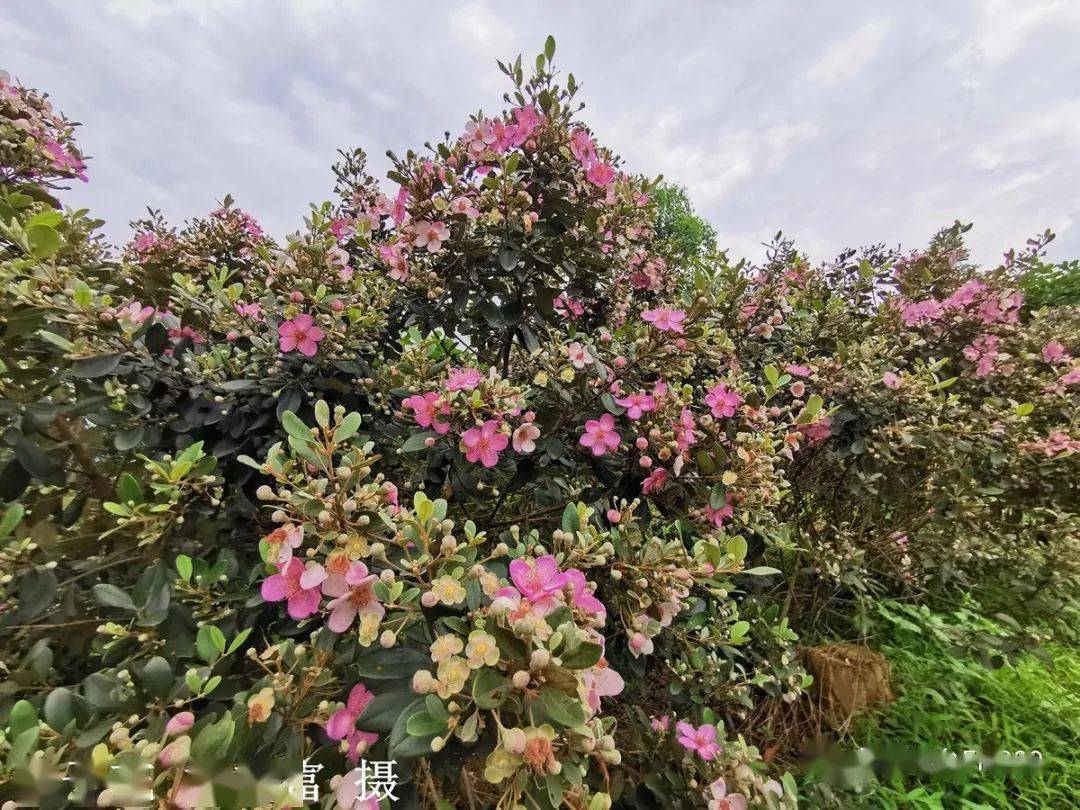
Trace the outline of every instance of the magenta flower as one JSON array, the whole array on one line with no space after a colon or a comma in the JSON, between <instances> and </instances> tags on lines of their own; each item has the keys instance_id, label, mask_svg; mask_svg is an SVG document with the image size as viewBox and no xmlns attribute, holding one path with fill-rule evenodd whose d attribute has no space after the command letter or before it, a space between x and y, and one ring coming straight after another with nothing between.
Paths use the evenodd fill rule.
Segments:
<instances>
[{"instance_id":1,"label":"magenta flower","mask_svg":"<svg viewBox=\"0 0 1080 810\"><path fill-rule=\"evenodd\" d=\"M680 722L675 725L678 735L677 741L687 750L696 752L704 761L712 761L723 749L716 743L717 731L715 725L705 724L695 729L692 725L686 722Z\"/></svg>"},{"instance_id":2,"label":"magenta flower","mask_svg":"<svg viewBox=\"0 0 1080 810\"><path fill-rule=\"evenodd\" d=\"M729 389L721 383L708 390L705 399L705 403L710 406L711 414L717 418L725 418L734 416L738 407L743 401L743 397L735 391Z\"/></svg>"},{"instance_id":3,"label":"magenta flower","mask_svg":"<svg viewBox=\"0 0 1080 810\"><path fill-rule=\"evenodd\" d=\"M414 395L404 399L402 405L414 411L414 418L418 425L425 428L430 427L439 435L445 435L449 430L451 425L447 422L438 422L439 416L450 415L451 411L449 406L437 392L429 392L422 395Z\"/></svg>"},{"instance_id":4,"label":"magenta flower","mask_svg":"<svg viewBox=\"0 0 1080 810\"><path fill-rule=\"evenodd\" d=\"M583 164L590 164L594 162L596 158L595 146L589 134L585 130L579 129L571 133L570 142L570 148L573 155Z\"/></svg>"},{"instance_id":5,"label":"magenta flower","mask_svg":"<svg viewBox=\"0 0 1080 810\"><path fill-rule=\"evenodd\" d=\"M601 187L609 186L615 180L615 170L611 165L599 162L593 162L587 167L586 176L589 182Z\"/></svg>"},{"instance_id":6,"label":"magenta flower","mask_svg":"<svg viewBox=\"0 0 1080 810\"><path fill-rule=\"evenodd\" d=\"M570 574L560 572L554 556L546 555L538 558L519 558L510 562L509 571L511 579L519 592L534 603L549 599L559 592L570 580Z\"/></svg>"},{"instance_id":7,"label":"magenta flower","mask_svg":"<svg viewBox=\"0 0 1080 810\"><path fill-rule=\"evenodd\" d=\"M316 326L311 316L307 314L302 314L280 324L278 328L279 336L279 349L286 353L297 350L302 354L308 357L316 355L318 342L326 338L323 330Z\"/></svg>"},{"instance_id":8,"label":"magenta flower","mask_svg":"<svg viewBox=\"0 0 1080 810\"><path fill-rule=\"evenodd\" d=\"M566 572L567 582L571 589L572 595L572 604L580 608L587 613L598 616L606 617L606 609L602 602L589 590L588 583L583 573L579 569L571 568Z\"/></svg>"},{"instance_id":9,"label":"magenta flower","mask_svg":"<svg viewBox=\"0 0 1080 810\"><path fill-rule=\"evenodd\" d=\"M615 399L616 404L627 409L627 415L630 419L635 420L640 419L643 414L655 410L657 404L654 397L646 394L634 393L622 398Z\"/></svg>"},{"instance_id":10,"label":"magenta flower","mask_svg":"<svg viewBox=\"0 0 1080 810\"><path fill-rule=\"evenodd\" d=\"M657 467L643 480L642 487L643 494L649 494L663 488L667 478L667 472L665 468L661 467Z\"/></svg>"},{"instance_id":11,"label":"magenta flower","mask_svg":"<svg viewBox=\"0 0 1080 810\"><path fill-rule=\"evenodd\" d=\"M448 373L448 377L445 386L448 391L473 391L483 379L483 374L478 370L471 368L451 368Z\"/></svg>"},{"instance_id":12,"label":"magenta flower","mask_svg":"<svg viewBox=\"0 0 1080 810\"><path fill-rule=\"evenodd\" d=\"M902 306L901 315L906 326L915 326L939 319L943 313L942 303L934 299L927 299L919 302L908 302Z\"/></svg>"},{"instance_id":13,"label":"magenta flower","mask_svg":"<svg viewBox=\"0 0 1080 810\"><path fill-rule=\"evenodd\" d=\"M328 576L322 584L322 594L333 598L327 605L331 612L327 624L328 628L335 633L341 633L348 629L358 615L371 614L381 617L385 614L385 610L374 594L372 586L379 579L375 574L369 574L367 566L362 562L357 561L351 563L343 576Z\"/></svg>"},{"instance_id":14,"label":"magenta flower","mask_svg":"<svg viewBox=\"0 0 1080 810\"><path fill-rule=\"evenodd\" d=\"M730 492L725 495L726 501L724 506L719 509L714 509L709 503L706 507L706 512L707 518L717 529L722 528L726 520L732 519L734 510L732 504L733 496Z\"/></svg>"},{"instance_id":15,"label":"magenta flower","mask_svg":"<svg viewBox=\"0 0 1080 810\"><path fill-rule=\"evenodd\" d=\"M486 469L495 466L498 462L500 452L506 449L510 441L508 436L501 432L501 421L493 420L487 420L481 427L468 429L461 437L461 441L466 451L466 459L472 463L481 462Z\"/></svg>"},{"instance_id":16,"label":"magenta flower","mask_svg":"<svg viewBox=\"0 0 1080 810\"><path fill-rule=\"evenodd\" d=\"M641 317L659 331L668 331L681 334L684 330L682 325L687 313L681 310L675 310L664 307L660 307L642 312Z\"/></svg>"},{"instance_id":17,"label":"magenta flower","mask_svg":"<svg viewBox=\"0 0 1080 810\"><path fill-rule=\"evenodd\" d=\"M594 456L601 456L610 451L614 451L618 448L620 440L619 434L614 430L615 425L614 418L611 414L604 413L598 420L588 420L585 425L585 434L579 438L579 444L591 449Z\"/></svg>"},{"instance_id":18,"label":"magenta flower","mask_svg":"<svg viewBox=\"0 0 1080 810\"><path fill-rule=\"evenodd\" d=\"M263 581L261 588L262 598L268 602L287 600L289 616L298 620L306 618L318 610L320 602L320 585L326 577L326 572L319 564L307 569L298 559L293 558L275 574Z\"/></svg>"},{"instance_id":19,"label":"magenta flower","mask_svg":"<svg viewBox=\"0 0 1080 810\"><path fill-rule=\"evenodd\" d=\"M327 735L334 740L347 739L349 748L347 758L352 762L358 762L362 744L365 751L379 739L377 734L356 730L355 725L359 717L375 697L363 684L356 684L350 692L346 705L331 716L326 727Z\"/></svg>"},{"instance_id":20,"label":"magenta flower","mask_svg":"<svg viewBox=\"0 0 1080 810\"><path fill-rule=\"evenodd\" d=\"M802 425L800 429L807 441L811 444L818 444L825 441L831 434L831 422L830 418L826 416L819 419L812 423Z\"/></svg>"}]
</instances>

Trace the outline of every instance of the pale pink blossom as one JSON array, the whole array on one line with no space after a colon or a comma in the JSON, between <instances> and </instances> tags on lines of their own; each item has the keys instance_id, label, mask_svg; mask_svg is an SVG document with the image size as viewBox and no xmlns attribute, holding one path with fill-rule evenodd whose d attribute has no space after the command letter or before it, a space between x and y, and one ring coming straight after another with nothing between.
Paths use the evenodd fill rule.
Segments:
<instances>
[{"instance_id":1,"label":"pale pink blossom","mask_svg":"<svg viewBox=\"0 0 1080 810\"><path fill-rule=\"evenodd\" d=\"M659 733L668 731L670 727L670 716L666 714L656 717L651 718L650 723L652 730Z\"/></svg>"},{"instance_id":2,"label":"pale pink blossom","mask_svg":"<svg viewBox=\"0 0 1080 810\"><path fill-rule=\"evenodd\" d=\"M728 794L724 778L719 778L710 785L711 797L708 806L708 810L746 810L748 804L745 796L738 794Z\"/></svg>"},{"instance_id":3,"label":"pale pink blossom","mask_svg":"<svg viewBox=\"0 0 1080 810\"><path fill-rule=\"evenodd\" d=\"M570 361L573 367L579 370L584 369L593 359L591 355L585 347L579 342L573 342L567 346L567 353Z\"/></svg>"},{"instance_id":4,"label":"pale pink blossom","mask_svg":"<svg viewBox=\"0 0 1080 810\"><path fill-rule=\"evenodd\" d=\"M442 243L449 238L449 230L442 221L430 222L421 220L415 223L413 227L414 238L413 245L418 248L425 248L430 253L436 253L441 249Z\"/></svg>"},{"instance_id":5,"label":"pale pink blossom","mask_svg":"<svg viewBox=\"0 0 1080 810\"><path fill-rule=\"evenodd\" d=\"M1056 363L1069 358L1069 354L1064 345L1056 340L1050 340L1042 349L1042 356L1045 362L1050 363Z\"/></svg>"},{"instance_id":6,"label":"pale pink blossom","mask_svg":"<svg viewBox=\"0 0 1080 810\"><path fill-rule=\"evenodd\" d=\"M343 576L329 576L322 582L322 594L333 598L327 604L330 614L327 625L330 630L336 633L344 633L357 617L369 614L381 617L385 614L385 610L374 594L373 585L378 579L377 575L369 573L367 567L363 562L355 561L350 564Z\"/></svg>"},{"instance_id":7,"label":"pale pink blossom","mask_svg":"<svg viewBox=\"0 0 1080 810\"><path fill-rule=\"evenodd\" d=\"M812 374L812 370L809 366L801 364L789 364L785 366L785 371L793 376L800 377L808 377Z\"/></svg>"},{"instance_id":8,"label":"pale pink blossom","mask_svg":"<svg viewBox=\"0 0 1080 810\"><path fill-rule=\"evenodd\" d=\"M667 479L667 470L663 467L657 467L643 480L642 487L643 494L650 494L655 491L663 489Z\"/></svg>"},{"instance_id":9,"label":"pale pink blossom","mask_svg":"<svg viewBox=\"0 0 1080 810\"><path fill-rule=\"evenodd\" d=\"M451 201L450 205L450 209L453 213L466 216L469 219L474 219L480 217L480 212L473 204L470 198L464 196L460 196Z\"/></svg>"},{"instance_id":10,"label":"pale pink blossom","mask_svg":"<svg viewBox=\"0 0 1080 810\"><path fill-rule=\"evenodd\" d=\"M899 390L903 384L902 380L898 374L891 372L885 372L882 379L882 383L888 388L895 390Z\"/></svg>"},{"instance_id":11,"label":"pale pink blossom","mask_svg":"<svg viewBox=\"0 0 1080 810\"><path fill-rule=\"evenodd\" d=\"M635 632L630 637L628 646L631 653L634 657L639 657L642 655L649 655L653 653L655 648L653 641L641 632Z\"/></svg>"},{"instance_id":12,"label":"pale pink blossom","mask_svg":"<svg viewBox=\"0 0 1080 810\"><path fill-rule=\"evenodd\" d=\"M518 426L514 431L512 437L512 445L514 450L519 453L526 454L534 452L536 448L535 440L540 437L541 431L532 423L525 423Z\"/></svg>"},{"instance_id":13,"label":"pale pink blossom","mask_svg":"<svg viewBox=\"0 0 1080 810\"><path fill-rule=\"evenodd\" d=\"M590 164L596 160L596 152L594 143L589 135L585 130L577 129L570 135L570 148L573 155L583 164Z\"/></svg>"},{"instance_id":14,"label":"pale pink blossom","mask_svg":"<svg viewBox=\"0 0 1080 810\"><path fill-rule=\"evenodd\" d=\"M623 678L614 670L609 667L603 658L595 667L582 673L581 680L582 686L585 692L585 699L591 713L595 714L601 710L600 699L604 697L612 697L621 694L625 686Z\"/></svg>"},{"instance_id":15,"label":"pale pink blossom","mask_svg":"<svg viewBox=\"0 0 1080 810\"><path fill-rule=\"evenodd\" d=\"M195 719L194 714L189 711L182 711L170 718L166 725L166 735L172 737L182 733L190 728L194 725Z\"/></svg>"}]
</instances>

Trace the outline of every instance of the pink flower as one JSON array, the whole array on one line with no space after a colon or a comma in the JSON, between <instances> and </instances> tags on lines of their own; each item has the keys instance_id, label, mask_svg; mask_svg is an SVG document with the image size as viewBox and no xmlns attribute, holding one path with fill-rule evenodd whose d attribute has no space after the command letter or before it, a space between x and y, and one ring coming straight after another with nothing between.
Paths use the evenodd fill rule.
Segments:
<instances>
[{"instance_id":1,"label":"pink flower","mask_svg":"<svg viewBox=\"0 0 1080 810\"><path fill-rule=\"evenodd\" d=\"M600 698L620 695L626 685L623 678L614 670L609 667L603 658L595 667L582 673L582 684L586 693L586 702L590 710L594 714L600 710Z\"/></svg>"},{"instance_id":2,"label":"pink flower","mask_svg":"<svg viewBox=\"0 0 1080 810\"><path fill-rule=\"evenodd\" d=\"M289 616L297 620L306 618L318 610L320 602L320 585L326 577L325 569L319 564L307 569L298 559L293 558L275 574L263 581L261 588L262 598L268 602L287 600Z\"/></svg>"},{"instance_id":3,"label":"pink flower","mask_svg":"<svg viewBox=\"0 0 1080 810\"><path fill-rule=\"evenodd\" d=\"M486 469L495 466L499 459L499 453L505 449L509 443L509 437L500 431L502 423L496 420L488 420L479 428L471 428L462 435L461 441L466 449L466 456L467 460L474 463L480 461Z\"/></svg>"},{"instance_id":4,"label":"pink flower","mask_svg":"<svg viewBox=\"0 0 1080 810\"><path fill-rule=\"evenodd\" d=\"M584 369L586 365L592 362L592 358L588 351L584 348L580 342L573 342L567 346L567 350L568 356L573 367L579 370Z\"/></svg>"},{"instance_id":5,"label":"pink flower","mask_svg":"<svg viewBox=\"0 0 1080 810\"><path fill-rule=\"evenodd\" d=\"M448 371L448 376L445 386L448 391L473 391L483 379L483 374L478 370L471 368L453 368Z\"/></svg>"},{"instance_id":6,"label":"pink flower","mask_svg":"<svg viewBox=\"0 0 1080 810\"><path fill-rule=\"evenodd\" d=\"M693 414L691 410L685 406L681 409L679 421L674 427L674 431L678 447L682 451L686 451L692 445L696 443L697 439L695 433L695 422ZM676 471L678 474L678 467Z\"/></svg>"},{"instance_id":7,"label":"pink flower","mask_svg":"<svg viewBox=\"0 0 1080 810\"><path fill-rule=\"evenodd\" d=\"M331 221L331 231L339 241L346 239L352 234L354 227L352 223L348 219L340 218L336 218Z\"/></svg>"},{"instance_id":8,"label":"pink flower","mask_svg":"<svg viewBox=\"0 0 1080 810\"><path fill-rule=\"evenodd\" d=\"M189 711L183 711L170 718L166 725L166 735L172 737L182 733L190 728L194 725L195 718L193 713Z\"/></svg>"},{"instance_id":9,"label":"pink flower","mask_svg":"<svg viewBox=\"0 0 1080 810\"><path fill-rule=\"evenodd\" d=\"M1057 340L1050 340L1042 349L1042 358L1048 363L1056 363L1062 360L1068 359L1069 355L1064 345Z\"/></svg>"},{"instance_id":10,"label":"pink flower","mask_svg":"<svg viewBox=\"0 0 1080 810\"><path fill-rule=\"evenodd\" d=\"M385 610L374 594L372 586L379 578L374 574L370 574L364 562L351 562L344 576L329 575L322 585L322 594L333 598L326 606L331 611L327 624L328 628L335 633L342 633L347 629L358 615L372 614L381 617L385 614Z\"/></svg>"},{"instance_id":11,"label":"pink flower","mask_svg":"<svg viewBox=\"0 0 1080 810\"><path fill-rule=\"evenodd\" d=\"M680 334L684 331L682 323L687 315L681 310L675 310L664 307L660 307L642 312L641 317L659 331L669 331Z\"/></svg>"},{"instance_id":12,"label":"pink flower","mask_svg":"<svg viewBox=\"0 0 1080 810\"><path fill-rule=\"evenodd\" d=\"M248 317L256 321L262 321L262 306L257 302L245 304L239 302L235 304L235 309L238 314L244 317Z\"/></svg>"},{"instance_id":13,"label":"pink flower","mask_svg":"<svg viewBox=\"0 0 1080 810\"><path fill-rule=\"evenodd\" d=\"M326 727L327 735L334 740L347 739L349 748L347 756L350 761L355 762L359 759L361 744L366 749L378 740L378 734L356 730L355 725L358 719L375 697L363 684L356 684L351 690L346 705L331 716Z\"/></svg>"},{"instance_id":14,"label":"pink flower","mask_svg":"<svg viewBox=\"0 0 1080 810\"><path fill-rule=\"evenodd\" d=\"M903 384L901 378L895 373L890 371L885 373L883 376L882 383L888 388L895 390L899 390Z\"/></svg>"},{"instance_id":15,"label":"pink flower","mask_svg":"<svg viewBox=\"0 0 1080 810\"><path fill-rule=\"evenodd\" d=\"M414 413L414 418L418 425L425 428L430 427L439 435L445 435L449 430L451 425L447 422L438 422L439 416L450 415L451 411L449 406L437 392L429 392L422 395L414 395L404 399L401 406L411 409Z\"/></svg>"},{"instance_id":16,"label":"pink flower","mask_svg":"<svg viewBox=\"0 0 1080 810\"><path fill-rule=\"evenodd\" d=\"M597 420L588 420L585 425L585 434L579 438L579 445L590 448L594 456L601 456L610 451L614 451L618 448L620 440L619 434L614 430L615 426L614 417L610 414L605 413Z\"/></svg>"},{"instance_id":17,"label":"pink flower","mask_svg":"<svg viewBox=\"0 0 1080 810\"><path fill-rule=\"evenodd\" d=\"M585 130L577 129L570 135L570 148L573 155L583 164L590 164L595 161L596 155L595 146L590 136Z\"/></svg>"},{"instance_id":18,"label":"pink flower","mask_svg":"<svg viewBox=\"0 0 1080 810\"><path fill-rule=\"evenodd\" d=\"M1080 365L1076 365L1064 373L1059 379L1059 384L1066 386L1070 386L1080 383Z\"/></svg>"},{"instance_id":19,"label":"pink flower","mask_svg":"<svg viewBox=\"0 0 1080 810\"><path fill-rule=\"evenodd\" d=\"M137 235L133 241L132 246L137 253L144 253L148 251L156 245L158 240L156 234L152 232L144 232Z\"/></svg>"},{"instance_id":20,"label":"pink flower","mask_svg":"<svg viewBox=\"0 0 1080 810\"><path fill-rule=\"evenodd\" d=\"M670 716L666 714L659 717L652 717L650 723L652 729L656 732L666 732L670 727Z\"/></svg>"},{"instance_id":21,"label":"pink flower","mask_svg":"<svg viewBox=\"0 0 1080 810\"><path fill-rule=\"evenodd\" d=\"M602 617L606 617L606 609L602 602L589 590L588 583L583 573L579 569L573 568L566 571L567 581L573 595L571 603L588 613Z\"/></svg>"},{"instance_id":22,"label":"pink flower","mask_svg":"<svg viewBox=\"0 0 1080 810\"><path fill-rule=\"evenodd\" d=\"M735 391L729 389L721 383L708 390L705 399L705 403L710 406L711 414L717 418L725 418L734 416L738 407L743 401L743 397Z\"/></svg>"},{"instance_id":23,"label":"pink flower","mask_svg":"<svg viewBox=\"0 0 1080 810\"><path fill-rule=\"evenodd\" d=\"M279 350L287 353L296 350L308 357L316 355L318 342L325 338L324 331L315 325L311 316L307 314L302 314L280 324L278 328L279 336Z\"/></svg>"},{"instance_id":24,"label":"pink flower","mask_svg":"<svg viewBox=\"0 0 1080 810\"><path fill-rule=\"evenodd\" d=\"M512 436L512 446L517 453L527 454L534 452L536 448L535 441L541 434L539 428L532 423L524 423L515 429Z\"/></svg>"},{"instance_id":25,"label":"pink flower","mask_svg":"<svg viewBox=\"0 0 1080 810\"><path fill-rule=\"evenodd\" d=\"M538 558L518 558L509 563L509 572L511 579L519 592L532 602L537 603L551 598L558 593L571 581L569 573L560 573L555 556L545 555Z\"/></svg>"},{"instance_id":26,"label":"pink flower","mask_svg":"<svg viewBox=\"0 0 1080 810\"><path fill-rule=\"evenodd\" d=\"M734 496L730 493L725 494L726 502L724 506L719 509L714 509L711 504L706 504L706 515L708 520L718 529L723 527L725 521L731 519L734 511L732 503Z\"/></svg>"},{"instance_id":27,"label":"pink flower","mask_svg":"<svg viewBox=\"0 0 1080 810\"><path fill-rule=\"evenodd\" d=\"M293 559L293 550L300 547L304 536L303 525L295 525L291 523L285 523L272 531L269 535L264 538L268 545L270 560L279 567L287 565Z\"/></svg>"},{"instance_id":28,"label":"pink flower","mask_svg":"<svg viewBox=\"0 0 1080 810\"><path fill-rule=\"evenodd\" d=\"M654 411L657 404L654 397L646 394L635 393L622 398L615 399L616 404L627 409L627 415L630 419L635 420L640 419L644 413Z\"/></svg>"},{"instance_id":29,"label":"pink flower","mask_svg":"<svg viewBox=\"0 0 1080 810\"><path fill-rule=\"evenodd\" d=\"M785 371L793 376L804 377L809 377L812 373L812 369L808 366L800 364L789 364L785 366Z\"/></svg>"},{"instance_id":30,"label":"pink flower","mask_svg":"<svg viewBox=\"0 0 1080 810\"><path fill-rule=\"evenodd\" d=\"M470 198L464 196L460 196L451 201L450 205L450 209L453 213L465 216L470 219L474 219L480 216L479 210L475 208Z\"/></svg>"},{"instance_id":31,"label":"pink flower","mask_svg":"<svg viewBox=\"0 0 1080 810\"><path fill-rule=\"evenodd\" d=\"M654 651L654 642L649 638L640 632L634 632L630 638L628 646L631 653L635 658L644 655L651 655Z\"/></svg>"},{"instance_id":32,"label":"pink flower","mask_svg":"<svg viewBox=\"0 0 1080 810\"><path fill-rule=\"evenodd\" d=\"M125 307L117 311L116 316L118 319L125 320L134 325L141 325L155 313L155 308L150 306L143 306L137 301L133 301Z\"/></svg>"},{"instance_id":33,"label":"pink flower","mask_svg":"<svg viewBox=\"0 0 1080 810\"><path fill-rule=\"evenodd\" d=\"M831 422L830 418L826 416L819 419L812 423L802 425L800 429L803 435L810 444L818 444L825 441L831 434Z\"/></svg>"},{"instance_id":34,"label":"pink flower","mask_svg":"<svg viewBox=\"0 0 1080 810\"><path fill-rule=\"evenodd\" d=\"M686 722L680 722L675 726L678 733L678 742L687 750L696 752L704 761L712 761L722 750L716 741L717 733L716 727L711 724L704 724L697 728Z\"/></svg>"},{"instance_id":35,"label":"pink flower","mask_svg":"<svg viewBox=\"0 0 1080 810\"><path fill-rule=\"evenodd\" d=\"M657 467L643 480L642 487L643 494L649 494L663 488L667 478L667 472L665 468L661 467Z\"/></svg>"},{"instance_id":36,"label":"pink flower","mask_svg":"<svg viewBox=\"0 0 1080 810\"><path fill-rule=\"evenodd\" d=\"M601 187L609 186L615 180L615 170L611 165L599 162L593 162L587 167L586 176L589 182Z\"/></svg>"},{"instance_id":37,"label":"pink flower","mask_svg":"<svg viewBox=\"0 0 1080 810\"><path fill-rule=\"evenodd\" d=\"M380 810L380 800L378 794L373 792L367 782L371 778L371 774L366 768L355 768L344 775L335 792L335 796L338 810Z\"/></svg>"},{"instance_id":38,"label":"pink flower","mask_svg":"<svg viewBox=\"0 0 1080 810\"><path fill-rule=\"evenodd\" d=\"M908 302L902 306L901 315L905 325L914 326L940 319L943 312L942 304L933 298L918 302Z\"/></svg>"},{"instance_id":39,"label":"pink flower","mask_svg":"<svg viewBox=\"0 0 1080 810\"><path fill-rule=\"evenodd\" d=\"M415 223L413 227L414 236L413 245L418 248L426 248L429 253L436 253L441 249L442 243L449 238L449 230L441 220L433 223L421 220Z\"/></svg>"},{"instance_id":40,"label":"pink flower","mask_svg":"<svg viewBox=\"0 0 1080 810\"><path fill-rule=\"evenodd\" d=\"M724 778L719 778L710 785L711 798L708 805L708 810L744 810L748 807L747 800L743 795L737 794L728 795Z\"/></svg>"}]
</instances>

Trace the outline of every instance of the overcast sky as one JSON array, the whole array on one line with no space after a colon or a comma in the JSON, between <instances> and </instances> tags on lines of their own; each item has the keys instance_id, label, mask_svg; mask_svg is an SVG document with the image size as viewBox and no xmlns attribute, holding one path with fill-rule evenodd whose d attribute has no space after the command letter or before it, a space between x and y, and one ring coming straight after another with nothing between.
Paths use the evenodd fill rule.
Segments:
<instances>
[{"instance_id":1,"label":"overcast sky","mask_svg":"<svg viewBox=\"0 0 1080 810\"><path fill-rule=\"evenodd\" d=\"M558 40L557 64L582 82L588 123L637 170L682 183L733 254L761 259L760 243L782 228L818 259L871 241L920 247L937 228L958 219L975 222L971 243L977 259L989 263L1046 226L1058 233L1051 257L1080 257L1080 1L1020 0L1013 2L678 2L462 2L226 0L5 0L0 18L0 65L24 83L50 92L56 106L83 125L79 143L92 158L89 185L76 184L65 200L92 208L114 241L127 238L127 222L152 205L174 220L207 213L227 192L278 237L297 228L309 202L329 198L336 149L362 146L372 157L377 176L386 170L385 149L402 150L462 129L469 112L499 110L506 83L494 59L538 53L548 32Z\"/></svg>"}]
</instances>

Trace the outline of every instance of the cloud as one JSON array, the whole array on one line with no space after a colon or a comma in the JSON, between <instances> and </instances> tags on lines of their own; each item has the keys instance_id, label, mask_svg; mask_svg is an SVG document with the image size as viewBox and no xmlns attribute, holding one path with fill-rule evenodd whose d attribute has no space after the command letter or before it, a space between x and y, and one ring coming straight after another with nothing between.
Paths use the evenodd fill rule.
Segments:
<instances>
[{"instance_id":1,"label":"cloud","mask_svg":"<svg viewBox=\"0 0 1080 810\"><path fill-rule=\"evenodd\" d=\"M875 19L867 22L851 35L831 45L819 60L807 71L807 76L811 81L822 85L829 86L856 76L876 56L889 28L888 21L881 19Z\"/></svg>"},{"instance_id":2,"label":"cloud","mask_svg":"<svg viewBox=\"0 0 1080 810\"><path fill-rule=\"evenodd\" d=\"M1080 105L1075 101L1080 55L1074 45L1080 6L1072 0L926 6L823 3L797 10L784 3L669 5L522 0L511 8L480 0L435 5L425 0L400 0L394 4L337 0L113 0L106 5L40 0L13 4L0 18L1 68L51 94L57 107L84 124L78 138L92 159L89 185L75 184L64 200L107 219L106 232L116 242L128 238L127 224L150 204L174 220L205 214L227 192L279 237L299 227L309 201L325 200L333 185L330 168L338 148L364 147L376 176L388 168L385 150L404 151L460 129L476 109L497 110L509 85L494 64L521 51L526 66L551 32L558 42L556 65L583 83L584 120L636 170L683 184L734 254L762 258L760 244L781 229L820 259L852 245L884 241L916 247L955 218L976 223L970 240L978 260L989 261L1048 225L1062 229L1053 255L1080 255L1073 177L1080 176Z\"/></svg>"}]
</instances>

